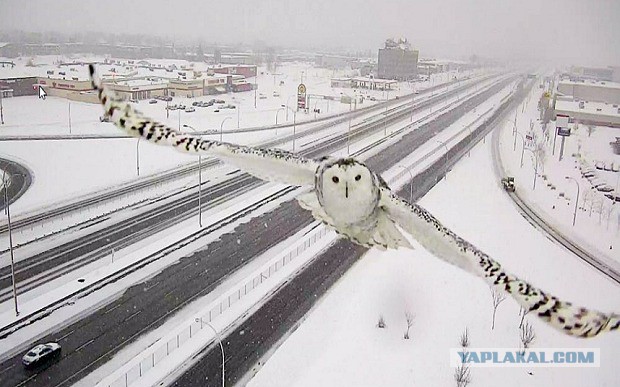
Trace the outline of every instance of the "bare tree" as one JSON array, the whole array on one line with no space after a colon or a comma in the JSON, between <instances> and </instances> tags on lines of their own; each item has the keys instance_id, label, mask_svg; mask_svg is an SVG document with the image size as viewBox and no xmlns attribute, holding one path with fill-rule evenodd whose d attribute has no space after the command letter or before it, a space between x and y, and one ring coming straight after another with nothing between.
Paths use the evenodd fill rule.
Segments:
<instances>
[{"instance_id":1,"label":"bare tree","mask_svg":"<svg viewBox=\"0 0 620 387\"><path fill-rule=\"evenodd\" d=\"M378 328L386 328L387 325L386 324L383 315L380 315L379 318L377 325Z\"/></svg>"},{"instance_id":2,"label":"bare tree","mask_svg":"<svg viewBox=\"0 0 620 387\"><path fill-rule=\"evenodd\" d=\"M454 375L454 378L456 382L456 386L459 387L466 387L471 381L471 379L470 368L464 364L461 364L460 366L456 368Z\"/></svg>"},{"instance_id":3,"label":"bare tree","mask_svg":"<svg viewBox=\"0 0 620 387\"><path fill-rule=\"evenodd\" d=\"M415 315L408 311L406 311L405 314L407 326L407 329L405 333L404 334L404 339L408 339L410 338L409 333L410 328L412 327Z\"/></svg>"},{"instance_id":4,"label":"bare tree","mask_svg":"<svg viewBox=\"0 0 620 387\"><path fill-rule=\"evenodd\" d=\"M520 333L520 338L522 346L522 350L521 353L524 354L526 349L529 348L530 344L535 340L536 336L533 329L532 325L526 320L524 324L521 326Z\"/></svg>"},{"instance_id":5,"label":"bare tree","mask_svg":"<svg viewBox=\"0 0 620 387\"><path fill-rule=\"evenodd\" d=\"M467 327L461 335L459 341L462 348L464 349L468 348L470 344L470 340L468 330L468 328Z\"/></svg>"},{"instance_id":6,"label":"bare tree","mask_svg":"<svg viewBox=\"0 0 620 387\"><path fill-rule=\"evenodd\" d=\"M519 329L521 329L524 321L525 316L530 312L530 310L526 310L522 305L520 308L519 314L520 318Z\"/></svg>"},{"instance_id":7,"label":"bare tree","mask_svg":"<svg viewBox=\"0 0 620 387\"><path fill-rule=\"evenodd\" d=\"M503 292L500 291L494 288L489 289L491 290L493 305L492 326L492 330L494 330L495 321L496 313L498 306L504 301L506 297Z\"/></svg>"}]
</instances>

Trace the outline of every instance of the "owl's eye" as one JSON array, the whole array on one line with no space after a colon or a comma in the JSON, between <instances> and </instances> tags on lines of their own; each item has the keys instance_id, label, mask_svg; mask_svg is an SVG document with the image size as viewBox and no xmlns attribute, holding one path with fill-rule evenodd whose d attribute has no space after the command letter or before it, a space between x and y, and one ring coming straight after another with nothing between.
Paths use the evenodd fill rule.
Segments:
<instances>
[{"instance_id":1,"label":"owl's eye","mask_svg":"<svg viewBox=\"0 0 620 387\"><path fill-rule=\"evenodd\" d=\"M337 176L333 176L332 179L332 180L334 183L338 183L339 182L339 178Z\"/></svg>"},{"instance_id":2,"label":"owl's eye","mask_svg":"<svg viewBox=\"0 0 620 387\"><path fill-rule=\"evenodd\" d=\"M355 180L357 181L361 180L361 175L357 175L356 177L355 175Z\"/></svg>"}]
</instances>

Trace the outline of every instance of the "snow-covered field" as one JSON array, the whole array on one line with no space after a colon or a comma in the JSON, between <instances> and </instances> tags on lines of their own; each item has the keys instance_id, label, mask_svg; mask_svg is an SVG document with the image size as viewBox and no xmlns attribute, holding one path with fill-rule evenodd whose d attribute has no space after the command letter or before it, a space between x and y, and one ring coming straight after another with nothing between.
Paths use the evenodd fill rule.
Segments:
<instances>
[{"instance_id":1,"label":"snow-covered field","mask_svg":"<svg viewBox=\"0 0 620 387\"><path fill-rule=\"evenodd\" d=\"M449 361L449 348L459 348L459 336L468 328L472 347L517 348L519 343L519 307L510 297L498 307L495 330L491 329L492 303L491 293L483 281L438 260L412 241L415 249L384 252L372 250L349 271L325 296L296 331L276 350L248 385L253 386L298 386L455 385ZM561 298L582 305L608 312L620 310L620 287L545 237L520 216L509 198L501 189L494 175L491 156L491 141L479 145L449 173L447 179L442 181L421 200L421 204L435 214L444 224L500 261L506 269ZM615 386L620 378L620 370L616 364L620 337L614 333L587 340L567 337L529 314L526 318L533 326L537 337L532 347L601 348L601 368L477 368L472 370L472 385L485 386L507 385L514 386ZM405 312L415 315L409 341L402 338L406 328ZM387 329L376 328L379 316L385 317Z\"/></svg>"}]
</instances>

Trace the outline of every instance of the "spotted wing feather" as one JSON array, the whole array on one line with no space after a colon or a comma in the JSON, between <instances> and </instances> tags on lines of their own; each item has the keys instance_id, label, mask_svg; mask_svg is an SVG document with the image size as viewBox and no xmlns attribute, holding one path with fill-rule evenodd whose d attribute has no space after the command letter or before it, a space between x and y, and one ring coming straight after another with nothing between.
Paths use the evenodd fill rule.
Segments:
<instances>
[{"instance_id":1,"label":"spotted wing feather","mask_svg":"<svg viewBox=\"0 0 620 387\"><path fill-rule=\"evenodd\" d=\"M419 205L409 203L384 189L382 197L382 205L388 216L414 237L427 250L442 259L484 279L490 286L504 291L509 294L528 311L568 335L583 337L593 337L603 332L620 329L620 315L603 313L572 305L557 298L504 271L499 263L440 223L433 215Z\"/></svg>"},{"instance_id":2,"label":"spotted wing feather","mask_svg":"<svg viewBox=\"0 0 620 387\"><path fill-rule=\"evenodd\" d=\"M105 88L101 82L95 75L94 66L90 65L90 70L93 87L97 91L99 99L108 115L116 126L132 136L143 138L155 144L171 146L181 151L190 153L203 154L214 156L247 172L261 179L299 186L312 186L314 182L315 172L320 163L289 152L277 149L266 149L244 146L205 139L194 135L182 133L146 117L126 102L119 98L111 91Z\"/></svg>"}]
</instances>

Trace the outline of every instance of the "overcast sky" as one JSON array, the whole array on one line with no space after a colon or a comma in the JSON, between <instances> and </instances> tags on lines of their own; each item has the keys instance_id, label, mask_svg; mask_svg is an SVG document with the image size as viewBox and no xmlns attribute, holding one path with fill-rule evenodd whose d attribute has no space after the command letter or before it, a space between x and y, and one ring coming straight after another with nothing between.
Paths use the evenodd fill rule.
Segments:
<instances>
[{"instance_id":1,"label":"overcast sky","mask_svg":"<svg viewBox=\"0 0 620 387\"><path fill-rule=\"evenodd\" d=\"M517 58L562 61L569 63L600 65L620 65L620 1L614 0L513 0L439 0L433 1L409 0L256 0L184 1L84 0L79 1L61 0L0 0L0 29L19 29L31 31L53 31L72 32L81 30L160 35L179 40L189 38L203 39L208 43L253 43L260 40L269 45L361 49L379 49L387 37L407 37L423 57L466 57L473 54L513 60Z\"/></svg>"}]
</instances>

